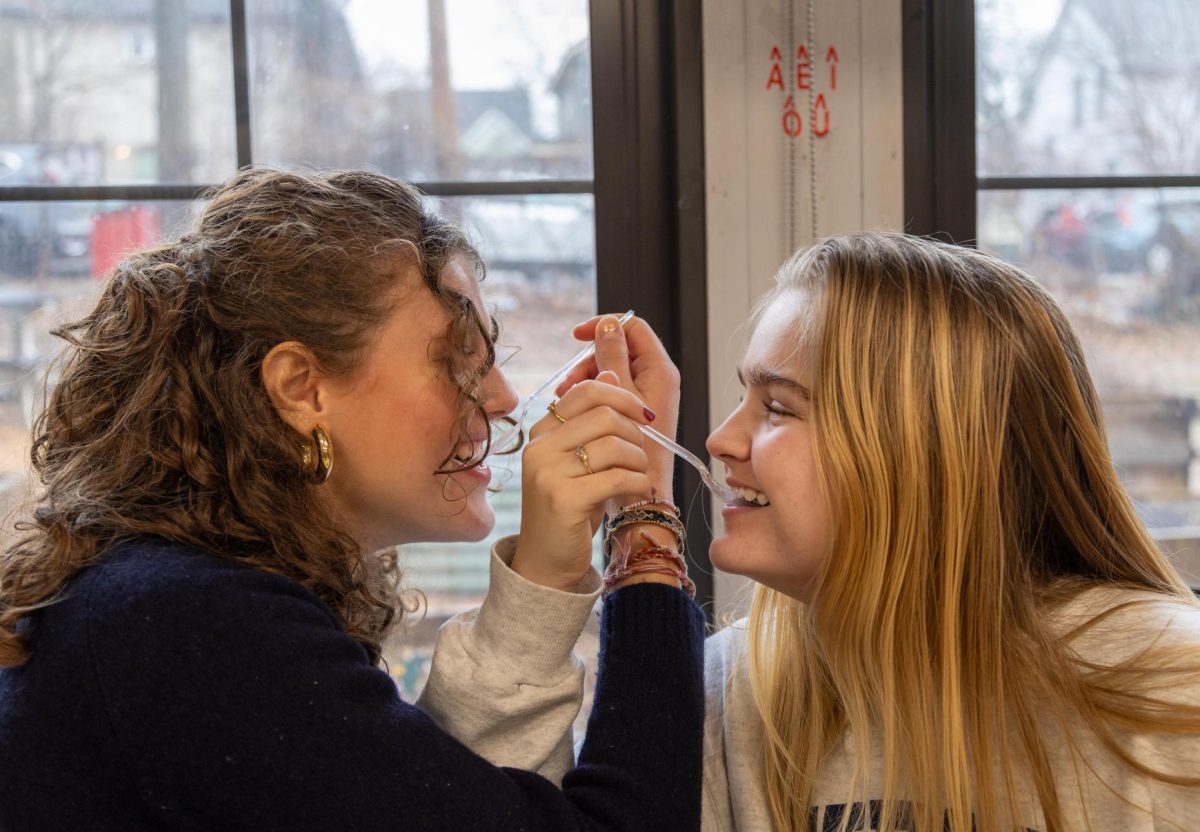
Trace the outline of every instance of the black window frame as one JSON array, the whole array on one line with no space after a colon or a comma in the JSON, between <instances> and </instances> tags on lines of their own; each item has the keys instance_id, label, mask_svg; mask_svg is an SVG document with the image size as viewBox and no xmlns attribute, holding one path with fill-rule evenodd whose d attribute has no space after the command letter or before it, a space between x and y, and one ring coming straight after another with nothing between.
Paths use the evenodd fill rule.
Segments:
<instances>
[{"instance_id":1,"label":"black window frame","mask_svg":"<svg viewBox=\"0 0 1200 832\"><path fill-rule=\"evenodd\" d=\"M633 309L654 327L680 371L683 380L678 441L703 459L709 459L705 444L710 427L708 368L702 26L702 0L592 0L590 5L596 224L597 289L600 309ZM706 514L708 495L697 472L687 465L676 465L675 497L687 520L687 555L699 602L712 620L713 574L708 552L712 537Z\"/></svg>"},{"instance_id":2,"label":"black window frame","mask_svg":"<svg viewBox=\"0 0 1200 832\"><path fill-rule=\"evenodd\" d=\"M965 245L975 245L977 236L977 193L983 191L1030 190L1101 190L1131 188L1200 188L1200 175L1012 176L978 174L976 155L976 21L974 0L903 0L903 59L905 211L906 229L910 233L945 237Z\"/></svg>"}]
</instances>

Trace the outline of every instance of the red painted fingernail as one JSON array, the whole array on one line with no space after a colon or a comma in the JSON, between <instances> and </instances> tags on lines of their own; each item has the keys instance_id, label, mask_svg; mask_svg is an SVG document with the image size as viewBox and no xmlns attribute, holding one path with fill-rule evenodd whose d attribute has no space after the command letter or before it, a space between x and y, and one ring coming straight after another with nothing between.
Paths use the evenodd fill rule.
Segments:
<instances>
[{"instance_id":1,"label":"red painted fingernail","mask_svg":"<svg viewBox=\"0 0 1200 832\"><path fill-rule=\"evenodd\" d=\"M654 421L656 418L656 413L646 406L643 406L643 411L644 415L648 421Z\"/></svg>"}]
</instances>

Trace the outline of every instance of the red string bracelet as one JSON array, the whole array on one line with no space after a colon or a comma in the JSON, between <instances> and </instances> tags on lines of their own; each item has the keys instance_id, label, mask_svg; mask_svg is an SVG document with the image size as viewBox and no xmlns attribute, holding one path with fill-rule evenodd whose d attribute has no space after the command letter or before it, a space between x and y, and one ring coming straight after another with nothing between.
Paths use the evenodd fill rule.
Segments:
<instances>
[{"instance_id":1,"label":"red string bracelet","mask_svg":"<svg viewBox=\"0 0 1200 832\"><path fill-rule=\"evenodd\" d=\"M645 532L640 532L639 536L647 546L634 552L629 544L621 543L619 557L614 557L607 568L603 582L603 591L607 593L613 589L616 584L634 575L648 573L664 574L676 578L691 598L695 598L696 588L694 582L688 577L685 563L681 555L672 548L661 545Z\"/></svg>"}]
</instances>

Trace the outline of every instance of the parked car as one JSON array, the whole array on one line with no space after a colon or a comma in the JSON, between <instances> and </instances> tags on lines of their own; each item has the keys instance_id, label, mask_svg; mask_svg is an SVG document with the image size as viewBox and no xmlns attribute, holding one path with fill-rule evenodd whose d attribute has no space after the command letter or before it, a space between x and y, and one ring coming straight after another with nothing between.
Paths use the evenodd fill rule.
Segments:
<instances>
[{"instance_id":1,"label":"parked car","mask_svg":"<svg viewBox=\"0 0 1200 832\"><path fill-rule=\"evenodd\" d=\"M1200 266L1200 199L1177 202L1164 202L1157 205L1158 220L1156 234L1146 253L1146 266L1151 273L1159 277L1171 272L1186 271L1195 272Z\"/></svg>"},{"instance_id":2,"label":"parked car","mask_svg":"<svg viewBox=\"0 0 1200 832\"><path fill-rule=\"evenodd\" d=\"M1087 244L1087 227L1083 211L1077 206L1065 202L1059 206L1046 209L1034 226L1031 241L1033 253L1081 267L1087 266L1089 258Z\"/></svg>"},{"instance_id":3,"label":"parked car","mask_svg":"<svg viewBox=\"0 0 1200 832\"><path fill-rule=\"evenodd\" d=\"M1200 264L1200 199L1178 199L1160 196L1155 198L1124 197L1115 204L1090 205L1066 202L1045 211L1034 227L1032 243L1036 253L1098 272L1114 273L1143 272L1159 278L1181 271L1190 272Z\"/></svg>"},{"instance_id":4,"label":"parked car","mask_svg":"<svg viewBox=\"0 0 1200 832\"><path fill-rule=\"evenodd\" d=\"M0 202L0 277L32 278L38 269L43 267L53 274L84 274L88 273L92 228L92 205L88 203L66 202ZM36 144L0 144L0 187L6 187L54 184L54 180L44 173L40 148Z\"/></svg>"},{"instance_id":5,"label":"parked car","mask_svg":"<svg viewBox=\"0 0 1200 832\"><path fill-rule=\"evenodd\" d=\"M1145 271L1147 251L1158 233L1159 219L1153 205L1126 199L1113 208L1089 213L1086 218L1086 246L1089 265L1096 271L1108 273L1125 273Z\"/></svg>"},{"instance_id":6,"label":"parked car","mask_svg":"<svg viewBox=\"0 0 1200 832\"><path fill-rule=\"evenodd\" d=\"M1162 281L1161 297L1164 309L1179 311L1197 308L1200 304L1200 199L1160 203L1157 210L1158 225L1155 237L1148 247L1145 260L1148 272Z\"/></svg>"}]
</instances>

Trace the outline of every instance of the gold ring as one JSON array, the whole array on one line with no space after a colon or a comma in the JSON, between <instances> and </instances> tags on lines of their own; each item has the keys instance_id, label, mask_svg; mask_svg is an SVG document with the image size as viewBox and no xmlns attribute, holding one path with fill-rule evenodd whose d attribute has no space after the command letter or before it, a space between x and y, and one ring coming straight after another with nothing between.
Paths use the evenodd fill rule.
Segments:
<instances>
[{"instance_id":1,"label":"gold ring","mask_svg":"<svg viewBox=\"0 0 1200 832\"><path fill-rule=\"evenodd\" d=\"M557 400L552 402L548 405L547 410L561 423L565 424L567 420L561 416L557 409Z\"/></svg>"},{"instance_id":2,"label":"gold ring","mask_svg":"<svg viewBox=\"0 0 1200 832\"><path fill-rule=\"evenodd\" d=\"M576 447L576 453L577 457L583 465L587 473L590 475L595 473L590 465L589 456L583 444Z\"/></svg>"}]
</instances>

